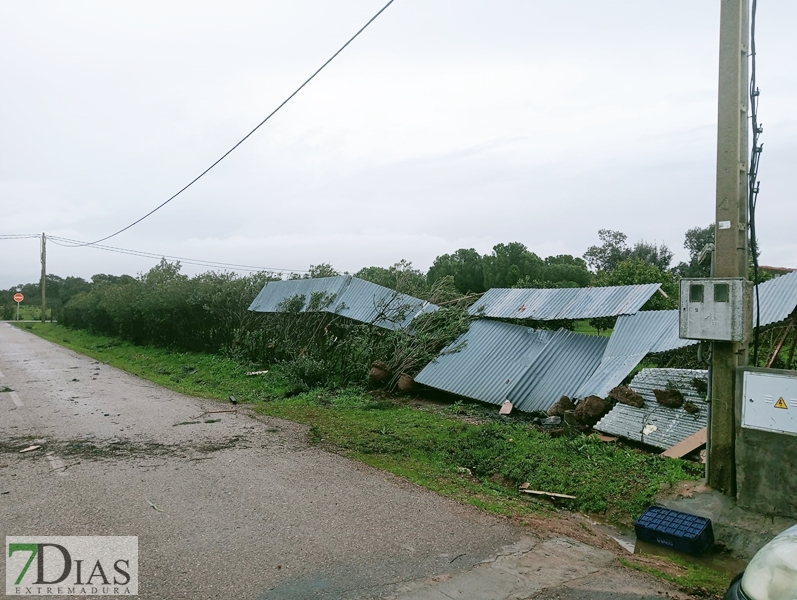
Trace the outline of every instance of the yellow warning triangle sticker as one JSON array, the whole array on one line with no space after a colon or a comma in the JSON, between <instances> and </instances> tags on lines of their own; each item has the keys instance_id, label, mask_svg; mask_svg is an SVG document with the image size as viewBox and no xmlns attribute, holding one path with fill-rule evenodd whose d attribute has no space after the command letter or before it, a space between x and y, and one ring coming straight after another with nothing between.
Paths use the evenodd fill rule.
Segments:
<instances>
[{"instance_id":1,"label":"yellow warning triangle sticker","mask_svg":"<svg viewBox=\"0 0 797 600\"><path fill-rule=\"evenodd\" d=\"M774 407L777 408L784 409L788 409L788 407L786 403L782 397L775 403Z\"/></svg>"}]
</instances>

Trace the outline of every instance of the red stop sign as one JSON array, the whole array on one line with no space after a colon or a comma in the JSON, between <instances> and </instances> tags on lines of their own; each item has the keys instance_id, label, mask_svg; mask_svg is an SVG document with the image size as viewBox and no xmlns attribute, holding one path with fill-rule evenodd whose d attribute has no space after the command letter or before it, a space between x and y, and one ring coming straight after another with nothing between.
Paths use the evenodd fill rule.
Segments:
<instances>
[{"instance_id":1,"label":"red stop sign","mask_svg":"<svg viewBox=\"0 0 797 600\"><path fill-rule=\"evenodd\" d=\"M23 294L19 293L16 293L13 298L17 303L21 302L25 299L24 298Z\"/></svg>"}]
</instances>

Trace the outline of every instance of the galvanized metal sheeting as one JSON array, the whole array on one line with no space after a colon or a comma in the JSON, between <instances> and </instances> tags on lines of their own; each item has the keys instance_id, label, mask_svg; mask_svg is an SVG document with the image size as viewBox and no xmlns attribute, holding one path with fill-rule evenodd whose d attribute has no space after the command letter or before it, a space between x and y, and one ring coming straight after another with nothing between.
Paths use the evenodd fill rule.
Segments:
<instances>
[{"instance_id":1,"label":"galvanized metal sheeting","mask_svg":"<svg viewBox=\"0 0 797 600\"><path fill-rule=\"evenodd\" d=\"M541 320L576 319L583 319L636 313L660 287L660 283L639 285L586 288L540 289L517 289L493 288L471 307L470 314L495 318L511 318Z\"/></svg>"},{"instance_id":2,"label":"galvanized metal sheeting","mask_svg":"<svg viewBox=\"0 0 797 600\"><path fill-rule=\"evenodd\" d=\"M300 312L315 311L332 313L387 329L400 329L405 327L418 315L435 310L439 307L425 301L358 278L342 276L268 282L249 307L249 311L270 313L283 312L288 301L298 297L302 304Z\"/></svg>"},{"instance_id":3,"label":"galvanized metal sheeting","mask_svg":"<svg viewBox=\"0 0 797 600\"><path fill-rule=\"evenodd\" d=\"M443 351L440 356L424 368L415 378L416 382L468 398L499 405L503 403L509 391L538 356L555 332L540 330L488 320L478 320L471 323L469 330Z\"/></svg>"},{"instance_id":4,"label":"galvanized metal sheeting","mask_svg":"<svg viewBox=\"0 0 797 600\"><path fill-rule=\"evenodd\" d=\"M572 397L579 388L593 373L600 363L608 342L608 338L600 336L577 334L560 328L555 334L538 357L521 377L517 384L508 394L508 398L519 409L525 411L548 410L563 394Z\"/></svg>"},{"instance_id":5,"label":"galvanized metal sheeting","mask_svg":"<svg viewBox=\"0 0 797 600\"><path fill-rule=\"evenodd\" d=\"M645 407L638 408L619 403L594 426L597 431L644 443L664 450L689 437L707 425L707 417L708 407L703 394L699 393L694 384L695 379L707 384L707 370L666 369L644 369L628 384L631 389L642 395L645 401ZM652 390L657 389L663 390L668 388L674 388L679 390L687 401L699 408L697 413L691 414L680 408L676 409L663 406L657 402Z\"/></svg>"},{"instance_id":6,"label":"galvanized metal sheeting","mask_svg":"<svg viewBox=\"0 0 797 600\"><path fill-rule=\"evenodd\" d=\"M797 306L797 271L790 273L759 284L759 291L761 310L760 326L764 326L785 320L792 314ZM756 325L756 304L754 299L754 310L753 325Z\"/></svg>"},{"instance_id":7,"label":"galvanized metal sheeting","mask_svg":"<svg viewBox=\"0 0 797 600\"><path fill-rule=\"evenodd\" d=\"M587 382L582 385L576 393L576 397L584 397L591 395L606 396L610 390L621 383L625 378L647 354L670 351L697 343L695 340L679 339L679 310L669 311L645 311L619 317L613 330L600 365Z\"/></svg>"}]
</instances>

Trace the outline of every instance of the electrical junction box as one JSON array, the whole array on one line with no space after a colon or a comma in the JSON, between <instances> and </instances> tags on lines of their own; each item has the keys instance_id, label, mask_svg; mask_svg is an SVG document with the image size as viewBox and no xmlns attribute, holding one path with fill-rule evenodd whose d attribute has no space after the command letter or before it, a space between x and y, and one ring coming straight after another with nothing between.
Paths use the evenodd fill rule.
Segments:
<instances>
[{"instance_id":1,"label":"electrical junction box","mask_svg":"<svg viewBox=\"0 0 797 600\"><path fill-rule=\"evenodd\" d=\"M681 279L680 287L679 338L690 339L737 342L743 342L749 338L751 323L744 318L746 312L751 315L752 305L752 283L743 278L703 278L699 279Z\"/></svg>"},{"instance_id":2,"label":"electrical junction box","mask_svg":"<svg viewBox=\"0 0 797 600\"><path fill-rule=\"evenodd\" d=\"M742 428L755 429L781 434L797 435L797 371L778 370L754 368L743 368L742 373Z\"/></svg>"}]
</instances>

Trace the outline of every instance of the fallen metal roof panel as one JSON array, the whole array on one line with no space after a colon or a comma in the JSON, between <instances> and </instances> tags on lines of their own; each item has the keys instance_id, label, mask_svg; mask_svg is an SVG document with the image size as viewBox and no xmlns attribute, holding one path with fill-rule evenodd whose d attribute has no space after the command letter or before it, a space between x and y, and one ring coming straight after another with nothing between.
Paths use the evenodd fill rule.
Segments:
<instances>
[{"instance_id":1,"label":"fallen metal roof panel","mask_svg":"<svg viewBox=\"0 0 797 600\"><path fill-rule=\"evenodd\" d=\"M644 352L630 355L614 357L604 357L595 371L579 388L573 396L575 398L583 398L593 395L605 398L609 391L621 383L648 354Z\"/></svg>"},{"instance_id":2,"label":"fallen metal roof panel","mask_svg":"<svg viewBox=\"0 0 797 600\"><path fill-rule=\"evenodd\" d=\"M697 343L697 341L679 338L679 310L669 310L667 311L642 311L632 315L625 315L618 318L606 350L606 356L622 356L640 353L654 353L670 351Z\"/></svg>"},{"instance_id":3,"label":"fallen metal roof panel","mask_svg":"<svg viewBox=\"0 0 797 600\"><path fill-rule=\"evenodd\" d=\"M496 318L512 318L541 320L580 319L627 314L632 314L638 311L653 294L659 289L661 284L656 283L640 285L585 288L537 289L518 289L494 288L485 293L470 309L471 314Z\"/></svg>"},{"instance_id":4,"label":"fallen metal roof panel","mask_svg":"<svg viewBox=\"0 0 797 600\"><path fill-rule=\"evenodd\" d=\"M555 332L544 330L538 330L506 323L486 320L476 320L471 323L469 330L444 350L439 357L427 365L415 378L416 382L465 397L499 405L503 403L509 391L543 349Z\"/></svg>"},{"instance_id":5,"label":"fallen metal roof panel","mask_svg":"<svg viewBox=\"0 0 797 600\"><path fill-rule=\"evenodd\" d=\"M560 328L555 334L538 357L531 365L508 394L508 398L518 409L529 412L539 410L546 410L564 395L571 397L594 372L600 363L608 342L608 337L578 334Z\"/></svg>"},{"instance_id":6,"label":"fallen metal roof panel","mask_svg":"<svg viewBox=\"0 0 797 600\"><path fill-rule=\"evenodd\" d=\"M639 408L619 403L594 426L597 431L644 443L664 450L671 447L707 426L708 405L705 400L705 396L698 392L694 384L695 378L707 384L707 370L668 369L644 369L628 384L631 389L641 394L645 401L645 407ZM689 401L699 408L699 412L692 414L688 413L682 408L676 409L663 406L658 403L653 393L653 389L665 389L672 386L681 391L685 400Z\"/></svg>"},{"instance_id":7,"label":"fallen metal roof panel","mask_svg":"<svg viewBox=\"0 0 797 600\"><path fill-rule=\"evenodd\" d=\"M794 311L797 306L797 271L790 273L759 284L759 291L761 310L761 319L760 326L764 326L782 321L789 317ZM756 324L756 304L754 299L754 311L753 324Z\"/></svg>"},{"instance_id":8,"label":"fallen metal roof panel","mask_svg":"<svg viewBox=\"0 0 797 600\"><path fill-rule=\"evenodd\" d=\"M316 278L268 282L249 307L249 311L272 313L284 311L286 302L298 296L303 303L300 312L329 312L388 329L396 329L405 328L417 315L436 310L438 307L425 301L370 282L349 276L337 276L325 278Z\"/></svg>"},{"instance_id":9,"label":"fallen metal roof panel","mask_svg":"<svg viewBox=\"0 0 797 600\"><path fill-rule=\"evenodd\" d=\"M694 340L684 340L679 338L679 310L670 311L642 311L632 315L624 315L619 317L613 330L600 365L587 382L582 385L576 393L576 397L582 398L591 395L605 396L614 387L620 384L625 378L647 354L668 351L698 343Z\"/></svg>"}]
</instances>

